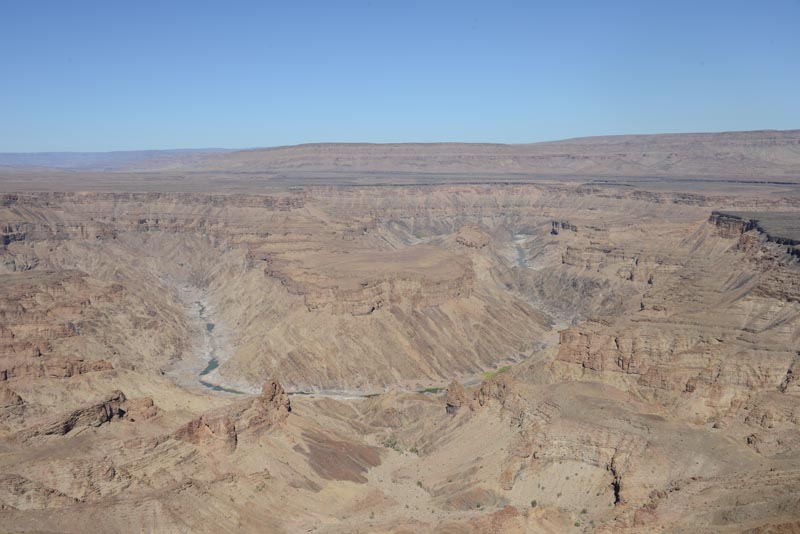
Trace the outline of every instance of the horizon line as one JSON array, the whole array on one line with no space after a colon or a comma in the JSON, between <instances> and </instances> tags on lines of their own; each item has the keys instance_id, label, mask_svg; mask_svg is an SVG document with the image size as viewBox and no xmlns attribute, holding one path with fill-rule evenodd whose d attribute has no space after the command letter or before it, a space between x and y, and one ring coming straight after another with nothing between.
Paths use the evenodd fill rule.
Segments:
<instances>
[{"instance_id":1,"label":"horizon line","mask_svg":"<svg viewBox=\"0 0 800 534\"><path fill-rule=\"evenodd\" d=\"M377 142L367 141L318 141L284 144L226 148L228 147L195 147L127 149L117 150L47 150L25 151L0 151L0 155L24 155L69 154L81 155L94 154L129 154L149 152L164 153L187 152L230 152L287 148L321 145L361 145L378 146L401 145L485 145L508 146L522 146L605 138L642 137L697 135L748 134L767 133L785 133L800 132L800 128L784 129L767 129L741 130L704 131L693 131L650 133L605 134L561 138L519 143L490 142L486 141L418 141Z\"/></svg>"}]
</instances>

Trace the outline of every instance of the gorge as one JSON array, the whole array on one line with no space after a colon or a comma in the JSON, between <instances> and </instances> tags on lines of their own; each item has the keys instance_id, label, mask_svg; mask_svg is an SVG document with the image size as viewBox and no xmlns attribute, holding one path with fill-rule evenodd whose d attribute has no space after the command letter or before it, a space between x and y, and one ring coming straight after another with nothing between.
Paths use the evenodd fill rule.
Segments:
<instances>
[{"instance_id":1,"label":"gorge","mask_svg":"<svg viewBox=\"0 0 800 534\"><path fill-rule=\"evenodd\" d=\"M0 528L15 532L242 531L297 532L800 532L800 265L796 248L800 238L800 131L584 139L535 145L308 145L275 149L117 158L125 168L30 168L16 161L0 169Z\"/></svg>"}]
</instances>

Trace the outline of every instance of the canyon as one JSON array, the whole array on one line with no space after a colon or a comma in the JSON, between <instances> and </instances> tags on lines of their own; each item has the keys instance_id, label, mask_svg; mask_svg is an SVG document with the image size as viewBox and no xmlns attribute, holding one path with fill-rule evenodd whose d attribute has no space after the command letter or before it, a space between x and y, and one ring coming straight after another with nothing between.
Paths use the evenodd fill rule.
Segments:
<instances>
[{"instance_id":1,"label":"canyon","mask_svg":"<svg viewBox=\"0 0 800 534\"><path fill-rule=\"evenodd\" d=\"M394 145L331 144L238 151L182 151L109 155L0 157L0 532L653 532L800 532L800 131L591 138L529 145L398 144Z\"/></svg>"}]
</instances>

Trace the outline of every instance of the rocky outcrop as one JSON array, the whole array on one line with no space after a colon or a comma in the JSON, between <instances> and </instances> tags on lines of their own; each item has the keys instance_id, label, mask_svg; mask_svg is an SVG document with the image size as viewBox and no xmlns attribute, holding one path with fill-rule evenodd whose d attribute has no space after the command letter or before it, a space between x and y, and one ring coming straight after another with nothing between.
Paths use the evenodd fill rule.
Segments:
<instances>
[{"instance_id":1,"label":"rocky outcrop","mask_svg":"<svg viewBox=\"0 0 800 534\"><path fill-rule=\"evenodd\" d=\"M132 422L139 420L145 420L150 419L158 415L159 410L151 397L142 397L140 398L128 399L124 402L123 407L126 419Z\"/></svg>"},{"instance_id":2,"label":"rocky outcrop","mask_svg":"<svg viewBox=\"0 0 800 534\"><path fill-rule=\"evenodd\" d=\"M450 415L455 415L462 406L469 407L470 403L465 390L461 383L454 379L448 387L446 391L445 404L446 402L446 413Z\"/></svg>"},{"instance_id":3,"label":"rocky outcrop","mask_svg":"<svg viewBox=\"0 0 800 534\"><path fill-rule=\"evenodd\" d=\"M56 378L66 378L87 373L112 370L113 366L110 362L103 360L86 361L79 358L49 358L42 361L19 361L9 361L0 363L0 382L17 379Z\"/></svg>"},{"instance_id":4,"label":"rocky outcrop","mask_svg":"<svg viewBox=\"0 0 800 534\"><path fill-rule=\"evenodd\" d=\"M205 414L186 424L172 434L174 438L212 451L219 450L226 452L233 452L236 448L238 440L234 418L227 414Z\"/></svg>"},{"instance_id":5,"label":"rocky outcrop","mask_svg":"<svg viewBox=\"0 0 800 534\"><path fill-rule=\"evenodd\" d=\"M272 411L278 414L281 419L285 419L291 411L291 405L289 396L276 378L272 378L263 385L261 395L256 399L255 404L261 409L267 411Z\"/></svg>"},{"instance_id":6,"label":"rocky outcrop","mask_svg":"<svg viewBox=\"0 0 800 534\"><path fill-rule=\"evenodd\" d=\"M272 378L265 383L262 388L262 392L252 403L242 417L246 421L245 426L248 428L254 428L268 426L284 422L291 411L291 403L288 395L280 383L276 378Z\"/></svg>"},{"instance_id":7,"label":"rocky outcrop","mask_svg":"<svg viewBox=\"0 0 800 534\"><path fill-rule=\"evenodd\" d=\"M505 405L510 390L509 385L510 380L507 376L499 375L497 377L481 382L480 386L474 393L473 398L478 406L486 406L492 401L498 401L501 405Z\"/></svg>"},{"instance_id":8,"label":"rocky outcrop","mask_svg":"<svg viewBox=\"0 0 800 534\"><path fill-rule=\"evenodd\" d=\"M473 290L474 274L471 270L464 270L461 275L446 280L432 280L424 277L402 275L375 280L365 280L357 288L327 287L323 288L310 286L305 289L305 301L308 310L330 309L333 314L366 315L384 307L406 303L415 309L439 305L458 298L468 298Z\"/></svg>"},{"instance_id":9,"label":"rocky outcrop","mask_svg":"<svg viewBox=\"0 0 800 534\"><path fill-rule=\"evenodd\" d=\"M16 439L23 442L36 437L56 435L64 435L75 429L87 427L98 427L115 419L122 418L125 413L122 407L126 399L124 393L118 390L99 401L85 405L78 408L46 419L22 430L16 435Z\"/></svg>"},{"instance_id":10,"label":"rocky outcrop","mask_svg":"<svg viewBox=\"0 0 800 534\"><path fill-rule=\"evenodd\" d=\"M240 432L248 430L261 431L284 422L291 411L291 405L289 397L277 379L273 378L264 384L261 394L251 401L241 401L219 410L202 415L186 424L172 434L173 438L190 443L210 451L221 451L230 453L236 450Z\"/></svg>"},{"instance_id":11,"label":"rocky outcrop","mask_svg":"<svg viewBox=\"0 0 800 534\"><path fill-rule=\"evenodd\" d=\"M456 235L456 241L458 244L468 248L481 249L485 247L490 243L491 237L479 228L472 226L464 226L459 229Z\"/></svg>"},{"instance_id":12,"label":"rocky outcrop","mask_svg":"<svg viewBox=\"0 0 800 534\"><path fill-rule=\"evenodd\" d=\"M567 221L551 221L551 228L550 235L558 235L560 230L565 230L573 232L577 232L577 226Z\"/></svg>"},{"instance_id":13,"label":"rocky outcrop","mask_svg":"<svg viewBox=\"0 0 800 534\"><path fill-rule=\"evenodd\" d=\"M714 211L709 217L709 221L715 228L720 237L729 238L739 238L744 233L758 228L756 221L749 219L742 218L741 216L717 211Z\"/></svg>"}]
</instances>

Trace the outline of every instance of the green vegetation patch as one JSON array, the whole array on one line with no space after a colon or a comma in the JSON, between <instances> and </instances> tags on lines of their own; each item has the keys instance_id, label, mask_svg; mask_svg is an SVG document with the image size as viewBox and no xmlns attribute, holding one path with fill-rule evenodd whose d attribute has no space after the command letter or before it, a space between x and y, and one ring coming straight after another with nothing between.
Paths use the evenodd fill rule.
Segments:
<instances>
[{"instance_id":1,"label":"green vegetation patch","mask_svg":"<svg viewBox=\"0 0 800 534\"><path fill-rule=\"evenodd\" d=\"M511 367L510 365L506 365L499 368L498 370L494 371L487 371L483 373L483 375L484 379L488 380L493 378L502 373L504 373L508 371Z\"/></svg>"}]
</instances>

